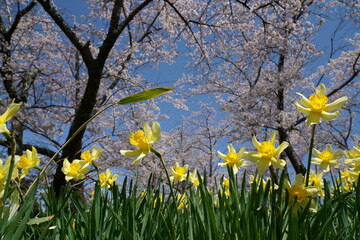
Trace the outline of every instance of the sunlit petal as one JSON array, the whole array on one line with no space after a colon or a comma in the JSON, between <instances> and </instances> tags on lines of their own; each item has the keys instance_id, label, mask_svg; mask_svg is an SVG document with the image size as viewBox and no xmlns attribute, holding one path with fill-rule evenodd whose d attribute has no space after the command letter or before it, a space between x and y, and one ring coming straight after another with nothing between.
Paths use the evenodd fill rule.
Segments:
<instances>
[{"instance_id":1,"label":"sunlit petal","mask_svg":"<svg viewBox=\"0 0 360 240\"><path fill-rule=\"evenodd\" d=\"M257 141L255 134L252 138L252 144L256 147L254 148L259 148L261 144L262 143L258 142L258 139Z\"/></svg>"},{"instance_id":2,"label":"sunlit petal","mask_svg":"<svg viewBox=\"0 0 360 240\"><path fill-rule=\"evenodd\" d=\"M326 86L324 84L320 84L316 89L316 94L318 94L325 95L326 93Z\"/></svg>"},{"instance_id":3,"label":"sunlit petal","mask_svg":"<svg viewBox=\"0 0 360 240\"><path fill-rule=\"evenodd\" d=\"M309 99L305 97L305 96L300 93L296 93L300 96L301 96L301 100L298 102L306 108L310 108L311 106Z\"/></svg>"},{"instance_id":4,"label":"sunlit petal","mask_svg":"<svg viewBox=\"0 0 360 240\"><path fill-rule=\"evenodd\" d=\"M300 104L296 102L295 104L297 108L298 111L305 114L310 114L311 112L311 108L304 107L300 105Z\"/></svg>"},{"instance_id":5,"label":"sunlit petal","mask_svg":"<svg viewBox=\"0 0 360 240\"><path fill-rule=\"evenodd\" d=\"M329 104L326 104L323 110L327 112L336 110L340 109L343 105L345 105L348 99L347 95L346 97L345 95L344 97L342 97Z\"/></svg>"},{"instance_id":6,"label":"sunlit petal","mask_svg":"<svg viewBox=\"0 0 360 240\"><path fill-rule=\"evenodd\" d=\"M276 156L282 153L289 145L289 143L284 141L284 142L281 143L276 149L274 153L275 157Z\"/></svg>"},{"instance_id":7,"label":"sunlit petal","mask_svg":"<svg viewBox=\"0 0 360 240\"><path fill-rule=\"evenodd\" d=\"M321 117L326 120L329 121L331 121L337 119L337 118L340 114L341 113L337 111L333 113L328 112L324 112L324 110L321 114Z\"/></svg>"}]
</instances>

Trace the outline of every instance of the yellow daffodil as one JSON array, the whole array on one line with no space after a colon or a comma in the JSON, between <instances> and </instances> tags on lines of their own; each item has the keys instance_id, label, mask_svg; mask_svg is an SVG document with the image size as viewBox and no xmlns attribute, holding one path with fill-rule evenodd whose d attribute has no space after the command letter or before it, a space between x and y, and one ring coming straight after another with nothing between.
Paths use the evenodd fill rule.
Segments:
<instances>
[{"instance_id":1,"label":"yellow daffodil","mask_svg":"<svg viewBox=\"0 0 360 240\"><path fill-rule=\"evenodd\" d=\"M351 191L355 185L355 181L357 176L354 173L351 169L345 169L342 171L340 171L340 174L341 178L338 178L338 182L341 183L342 187L342 189L346 192Z\"/></svg>"},{"instance_id":2,"label":"yellow daffodil","mask_svg":"<svg viewBox=\"0 0 360 240\"><path fill-rule=\"evenodd\" d=\"M28 173L30 168L34 168L38 166L40 163L40 157L38 156L36 148L32 146L32 150L26 150L26 154L22 155L17 165L17 167L22 169L22 173L20 177L20 179L24 178Z\"/></svg>"},{"instance_id":3,"label":"yellow daffodil","mask_svg":"<svg viewBox=\"0 0 360 240\"><path fill-rule=\"evenodd\" d=\"M4 166L3 164L3 160L0 159L0 185L2 185L6 183L7 177L9 173L11 160L11 156L9 156L6 160ZM15 155L15 159L13 172L11 178L13 180L17 177L18 177L17 171L16 167L20 159L21 158L17 155Z\"/></svg>"},{"instance_id":4,"label":"yellow daffodil","mask_svg":"<svg viewBox=\"0 0 360 240\"><path fill-rule=\"evenodd\" d=\"M308 98L303 95L299 93L296 93L302 97L300 101L295 103L298 111L302 113L307 114L306 122L308 125L321 123L321 118L327 121L331 121L336 119L340 114L338 111L334 112L330 112L339 109L347 102L348 98L345 96L340 98L331 103L328 104L328 99L325 94L326 88L324 84L320 84L316 89L316 93Z\"/></svg>"},{"instance_id":5,"label":"yellow daffodil","mask_svg":"<svg viewBox=\"0 0 360 240\"><path fill-rule=\"evenodd\" d=\"M103 188L108 188L112 187L112 186L116 180L119 175L117 174L114 175L112 174L110 169L107 169L105 173L103 173L99 174L99 175L100 186Z\"/></svg>"},{"instance_id":6,"label":"yellow daffodil","mask_svg":"<svg viewBox=\"0 0 360 240\"><path fill-rule=\"evenodd\" d=\"M200 183L199 179L197 175L197 171L195 170L194 169L193 173L189 173L188 179L192 184L192 186L197 187L198 187ZM203 179L202 176L201 179Z\"/></svg>"},{"instance_id":7,"label":"yellow daffodil","mask_svg":"<svg viewBox=\"0 0 360 240\"><path fill-rule=\"evenodd\" d=\"M217 164L224 167L228 167L226 166L229 165L233 171L234 175L235 174L238 172L238 168L242 166L245 166L246 164L242 158L243 155L245 151L245 147L241 148L238 153L236 151L232 145L233 144L228 144L227 149L228 147L228 154L226 155L218 151L218 156L222 159L225 161Z\"/></svg>"},{"instance_id":8,"label":"yellow daffodil","mask_svg":"<svg viewBox=\"0 0 360 240\"><path fill-rule=\"evenodd\" d=\"M283 142L275 149L276 133L274 130L269 141L265 141L261 143L257 140L255 134L252 139L252 143L258 151L256 152L245 153L244 156L247 159L257 164L258 175L262 176L266 169L272 165L277 168L283 169L286 164L286 161L277 157L279 155L284 151L284 149L288 147L289 143L287 142Z\"/></svg>"},{"instance_id":9,"label":"yellow daffodil","mask_svg":"<svg viewBox=\"0 0 360 240\"><path fill-rule=\"evenodd\" d=\"M178 162L177 163L176 161L175 166L171 167L170 170L173 175L173 176L170 177L170 180L173 182L178 181L182 181L186 180L187 177L188 165L180 166Z\"/></svg>"},{"instance_id":10,"label":"yellow daffodil","mask_svg":"<svg viewBox=\"0 0 360 240\"><path fill-rule=\"evenodd\" d=\"M332 150L332 148L330 144L327 144L326 146L326 150L321 152L314 148L313 149L314 158L312 158L311 163L312 163L319 166L325 171L329 171L330 167L337 167L341 158L343 154L341 150Z\"/></svg>"},{"instance_id":11,"label":"yellow daffodil","mask_svg":"<svg viewBox=\"0 0 360 240\"><path fill-rule=\"evenodd\" d=\"M227 196L230 196L230 183L229 179L224 178L222 184L224 190L224 194Z\"/></svg>"},{"instance_id":12,"label":"yellow daffodil","mask_svg":"<svg viewBox=\"0 0 360 240\"><path fill-rule=\"evenodd\" d=\"M323 178L323 173L324 172L320 171L317 173L313 170L311 168L309 178L309 186L313 186L318 188L318 193L320 197L322 197L324 196L324 192L322 191L324 187Z\"/></svg>"},{"instance_id":13,"label":"yellow daffodil","mask_svg":"<svg viewBox=\"0 0 360 240\"><path fill-rule=\"evenodd\" d=\"M89 172L89 169L87 168L88 164L82 164L80 160L74 160L74 161L70 163L67 158L63 162L62 172L66 175L65 176L66 181L68 181L72 179L76 179L80 180L85 178L85 174Z\"/></svg>"},{"instance_id":14,"label":"yellow daffodil","mask_svg":"<svg viewBox=\"0 0 360 240\"><path fill-rule=\"evenodd\" d=\"M296 201L294 205L294 211L296 212L299 207L304 207L307 205L309 200L311 200L311 197L316 195L318 192L318 188L314 186L311 186L305 187L304 180L304 176L301 174L297 174L296 176L294 185L291 185L289 181L285 181L284 184L284 188L288 193L290 202L294 201L296 198Z\"/></svg>"},{"instance_id":15,"label":"yellow daffodil","mask_svg":"<svg viewBox=\"0 0 360 240\"><path fill-rule=\"evenodd\" d=\"M5 112L4 114L0 116L0 133L5 133L10 134L10 132L7 127L5 123L13 117L20 109L21 103L15 103L14 100L13 100L9 107Z\"/></svg>"},{"instance_id":16,"label":"yellow daffodil","mask_svg":"<svg viewBox=\"0 0 360 240\"><path fill-rule=\"evenodd\" d=\"M148 154L150 150L150 147L159 140L161 136L161 133L160 124L157 122L152 123L152 129L147 123L143 122L144 130L144 131L140 130L134 133L129 135L130 144L131 144L138 147L138 149L134 150L121 150L120 153L126 157L137 157L135 161L132 162L133 165L139 164L137 163Z\"/></svg>"},{"instance_id":17,"label":"yellow daffodil","mask_svg":"<svg viewBox=\"0 0 360 240\"><path fill-rule=\"evenodd\" d=\"M360 163L360 148L359 148L355 146L353 147L353 151L345 150L344 153L347 158L347 159L344 160L345 163L351 166L353 166L358 163Z\"/></svg>"},{"instance_id":18,"label":"yellow daffodil","mask_svg":"<svg viewBox=\"0 0 360 240\"><path fill-rule=\"evenodd\" d=\"M100 158L101 155L103 150L100 148L96 146L92 146L92 150L91 151L89 150L86 151L81 154L81 158L84 160L81 160L82 165L83 164L87 163L90 164L94 161Z\"/></svg>"},{"instance_id":19,"label":"yellow daffodil","mask_svg":"<svg viewBox=\"0 0 360 240\"><path fill-rule=\"evenodd\" d=\"M185 193L181 194L177 194L176 196L176 199L178 203L178 210L182 210L186 207L187 203L187 197Z\"/></svg>"}]
</instances>

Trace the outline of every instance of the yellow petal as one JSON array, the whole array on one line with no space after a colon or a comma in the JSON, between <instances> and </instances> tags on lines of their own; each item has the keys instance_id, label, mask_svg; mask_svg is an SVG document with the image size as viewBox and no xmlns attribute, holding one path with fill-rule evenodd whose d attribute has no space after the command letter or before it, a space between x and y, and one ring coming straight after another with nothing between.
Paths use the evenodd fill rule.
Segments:
<instances>
[{"instance_id":1,"label":"yellow petal","mask_svg":"<svg viewBox=\"0 0 360 240\"><path fill-rule=\"evenodd\" d=\"M306 124L310 125L313 124L317 124L321 123L320 114L312 113L308 115L306 120Z\"/></svg>"},{"instance_id":2,"label":"yellow petal","mask_svg":"<svg viewBox=\"0 0 360 240\"><path fill-rule=\"evenodd\" d=\"M230 145L229 143L227 147L229 152L237 153L236 152L236 151L232 145L230 142Z\"/></svg>"},{"instance_id":3,"label":"yellow petal","mask_svg":"<svg viewBox=\"0 0 360 240\"><path fill-rule=\"evenodd\" d=\"M306 108L310 108L311 107L310 100L300 93L296 93L300 96L301 96L301 100L298 102Z\"/></svg>"},{"instance_id":4,"label":"yellow petal","mask_svg":"<svg viewBox=\"0 0 360 240\"><path fill-rule=\"evenodd\" d=\"M260 147L261 143L259 142L258 141L256 138L255 134L252 138L252 143L255 147L256 148L258 149Z\"/></svg>"},{"instance_id":5,"label":"yellow petal","mask_svg":"<svg viewBox=\"0 0 360 240\"><path fill-rule=\"evenodd\" d=\"M238 158L241 158L243 155L246 149L245 147L242 147L237 154Z\"/></svg>"},{"instance_id":6,"label":"yellow petal","mask_svg":"<svg viewBox=\"0 0 360 240\"><path fill-rule=\"evenodd\" d=\"M272 163L268 160L262 160L258 161L257 165L258 173L261 177L267 169L271 164Z\"/></svg>"},{"instance_id":7,"label":"yellow petal","mask_svg":"<svg viewBox=\"0 0 360 240\"><path fill-rule=\"evenodd\" d=\"M217 152L219 157L224 160L226 159L226 155L218 151L219 152Z\"/></svg>"},{"instance_id":8,"label":"yellow petal","mask_svg":"<svg viewBox=\"0 0 360 240\"><path fill-rule=\"evenodd\" d=\"M326 91L326 88L324 84L320 84L316 89L316 94L320 94L325 95Z\"/></svg>"},{"instance_id":9,"label":"yellow petal","mask_svg":"<svg viewBox=\"0 0 360 240\"><path fill-rule=\"evenodd\" d=\"M285 141L281 143L276 149L274 153L275 157L276 156L282 153L289 145L289 143Z\"/></svg>"},{"instance_id":10,"label":"yellow petal","mask_svg":"<svg viewBox=\"0 0 360 240\"><path fill-rule=\"evenodd\" d=\"M276 133L277 132L273 131L271 136L270 141L273 145L275 145L276 137Z\"/></svg>"},{"instance_id":11,"label":"yellow petal","mask_svg":"<svg viewBox=\"0 0 360 240\"><path fill-rule=\"evenodd\" d=\"M137 157L138 158L134 160L131 164L133 165L137 165L141 159L145 157L147 154L148 153L141 152L141 154Z\"/></svg>"},{"instance_id":12,"label":"yellow petal","mask_svg":"<svg viewBox=\"0 0 360 240\"><path fill-rule=\"evenodd\" d=\"M307 108L302 106L297 102L295 104L297 108L298 111L305 114L310 114L311 112L311 108Z\"/></svg>"},{"instance_id":13,"label":"yellow petal","mask_svg":"<svg viewBox=\"0 0 360 240\"><path fill-rule=\"evenodd\" d=\"M159 123L157 122L153 122L151 132L151 136L147 139L149 139L149 143L152 144L160 140L161 136L161 128Z\"/></svg>"},{"instance_id":14,"label":"yellow petal","mask_svg":"<svg viewBox=\"0 0 360 240\"><path fill-rule=\"evenodd\" d=\"M0 115L0 123L4 123L13 117L20 109L21 103L17 103L13 102L15 101L14 99L9 107L1 117Z\"/></svg>"},{"instance_id":15,"label":"yellow petal","mask_svg":"<svg viewBox=\"0 0 360 240\"><path fill-rule=\"evenodd\" d=\"M342 97L329 104L326 104L323 110L326 111L326 112L340 109L343 105L345 105L348 99L349 98L345 96L343 97Z\"/></svg>"},{"instance_id":16,"label":"yellow petal","mask_svg":"<svg viewBox=\"0 0 360 240\"><path fill-rule=\"evenodd\" d=\"M271 160L271 164L275 167L280 169L284 169L285 164L286 166L286 161L282 159L280 159L276 157L272 157Z\"/></svg>"},{"instance_id":17,"label":"yellow petal","mask_svg":"<svg viewBox=\"0 0 360 240\"><path fill-rule=\"evenodd\" d=\"M304 185L304 176L301 174L297 174L295 180L294 186L301 187Z\"/></svg>"},{"instance_id":18,"label":"yellow petal","mask_svg":"<svg viewBox=\"0 0 360 240\"><path fill-rule=\"evenodd\" d=\"M238 171L238 168L235 164L232 168L234 175L236 175Z\"/></svg>"},{"instance_id":19,"label":"yellow petal","mask_svg":"<svg viewBox=\"0 0 360 240\"><path fill-rule=\"evenodd\" d=\"M337 119L337 117L341 114L337 111L333 113L327 112L322 111L324 112L321 113L321 117L326 120L329 121L331 121Z\"/></svg>"},{"instance_id":20,"label":"yellow petal","mask_svg":"<svg viewBox=\"0 0 360 240\"><path fill-rule=\"evenodd\" d=\"M0 122L0 133L6 133L10 134L10 132L7 127L5 123L3 123L1 124Z\"/></svg>"},{"instance_id":21,"label":"yellow petal","mask_svg":"<svg viewBox=\"0 0 360 240\"><path fill-rule=\"evenodd\" d=\"M128 157L135 157L139 156L142 152L142 150L140 149L136 149L138 150L121 150L120 152L123 156Z\"/></svg>"},{"instance_id":22,"label":"yellow petal","mask_svg":"<svg viewBox=\"0 0 360 240\"><path fill-rule=\"evenodd\" d=\"M244 154L244 158L245 158L252 162L257 163L262 157L262 155L254 152L249 152L251 153L246 153Z\"/></svg>"}]
</instances>

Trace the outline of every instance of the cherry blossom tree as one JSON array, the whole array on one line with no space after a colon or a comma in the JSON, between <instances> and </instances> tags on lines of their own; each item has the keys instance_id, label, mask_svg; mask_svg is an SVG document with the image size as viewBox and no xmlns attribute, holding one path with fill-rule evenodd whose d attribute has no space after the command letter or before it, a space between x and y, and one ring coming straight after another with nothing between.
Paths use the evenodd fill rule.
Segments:
<instances>
[{"instance_id":1,"label":"cherry blossom tree","mask_svg":"<svg viewBox=\"0 0 360 240\"><path fill-rule=\"evenodd\" d=\"M284 2L274 1L237 1L209 2L201 15L187 16L188 24L199 23L193 28L194 34L200 38L195 43L189 35L188 46L193 49L191 56L197 64L193 74L185 77L178 82L179 86L186 84L193 86L189 94L189 88L184 88L184 95L189 96L211 94L220 105L219 110L223 111L229 126L233 126L230 136L230 141L243 142L249 141L254 133L263 140L273 129L278 132L279 142L286 141L291 144L285 150L287 158L294 168L296 173L305 173L306 169L302 162L303 157L307 154L310 136L309 129L304 123L305 118L297 112L294 103L300 99L295 92L311 93L317 85L323 82L330 86L327 96L334 99L348 94L351 99L345 107L339 120L321 125L316 138L317 142L334 144L346 150L350 141L350 136L355 134L353 125L358 99L359 88L356 80L359 72L359 36L354 29L354 7L359 7L355 1L346 4L339 1L288 1ZM318 48L316 44L326 21L339 16L336 23L341 25L328 40L330 51ZM350 38L342 38L340 44L334 41L335 35L344 34ZM350 25L347 32L340 27ZM201 48L196 44L201 41Z\"/></svg>"}]
</instances>

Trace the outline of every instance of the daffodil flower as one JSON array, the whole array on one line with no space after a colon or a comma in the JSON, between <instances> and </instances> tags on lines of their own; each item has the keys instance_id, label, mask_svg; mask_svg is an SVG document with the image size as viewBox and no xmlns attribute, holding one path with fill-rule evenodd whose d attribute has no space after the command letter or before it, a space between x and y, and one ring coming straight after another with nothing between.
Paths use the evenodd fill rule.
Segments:
<instances>
[{"instance_id":1,"label":"daffodil flower","mask_svg":"<svg viewBox=\"0 0 360 240\"><path fill-rule=\"evenodd\" d=\"M178 210L183 210L187 205L187 195L186 197L185 193L179 194L179 192L176 196L176 200L178 201Z\"/></svg>"},{"instance_id":2,"label":"daffodil flower","mask_svg":"<svg viewBox=\"0 0 360 240\"><path fill-rule=\"evenodd\" d=\"M296 93L302 97L300 101L295 103L298 111L302 113L307 114L306 122L308 125L321 123L321 118L327 121L331 121L336 119L340 114L338 111L334 112L330 112L339 109L347 102L348 98L345 96L338 99L331 103L328 103L328 99L325 94L326 88L324 84L320 84L316 89L316 93L308 98L300 93Z\"/></svg>"},{"instance_id":3,"label":"daffodil flower","mask_svg":"<svg viewBox=\"0 0 360 240\"><path fill-rule=\"evenodd\" d=\"M284 189L288 192L289 196L289 200L292 201L296 200L294 207L294 211L296 212L299 207L305 208L309 200L311 200L311 197L316 195L318 192L318 188L314 186L311 186L305 187L304 180L304 176L301 174L297 174L295 180L294 185L291 185L289 181L285 181L284 184Z\"/></svg>"},{"instance_id":4,"label":"daffodil flower","mask_svg":"<svg viewBox=\"0 0 360 240\"><path fill-rule=\"evenodd\" d=\"M152 129L147 123L143 122L144 130L144 131L140 130L134 133L129 135L130 144L131 144L138 147L138 149L134 150L121 150L120 153L126 157L138 157L131 163L134 165L138 164L138 162L148 154L152 145L153 144L157 142L160 138L161 137L161 133L160 124L157 122L152 123Z\"/></svg>"},{"instance_id":5,"label":"daffodil flower","mask_svg":"<svg viewBox=\"0 0 360 240\"><path fill-rule=\"evenodd\" d=\"M87 164L92 164L92 162L100 158L101 155L103 150L100 148L96 146L92 146L92 151L88 150L82 153L80 157L84 160L80 160L82 164L89 163Z\"/></svg>"},{"instance_id":6,"label":"daffodil flower","mask_svg":"<svg viewBox=\"0 0 360 240\"><path fill-rule=\"evenodd\" d=\"M40 163L40 157L38 156L36 148L32 146L32 150L26 150L26 154L22 155L17 165L17 167L22 169L22 173L20 177L20 179L24 178L28 173L30 168L34 168L38 166Z\"/></svg>"},{"instance_id":7,"label":"daffodil flower","mask_svg":"<svg viewBox=\"0 0 360 240\"><path fill-rule=\"evenodd\" d=\"M230 196L230 183L229 179L227 179L224 177L222 184L223 187L225 191L224 190L224 194L227 196ZM223 192L223 190L220 191Z\"/></svg>"},{"instance_id":8,"label":"daffodil flower","mask_svg":"<svg viewBox=\"0 0 360 240\"><path fill-rule=\"evenodd\" d=\"M198 187L200 183L199 179L197 175L197 171L195 170L191 173L189 173L188 179L192 184L192 186L197 187ZM202 176L201 179L203 179Z\"/></svg>"},{"instance_id":9,"label":"daffodil flower","mask_svg":"<svg viewBox=\"0 0 360 240\"><path fill-rule=\"evenodd\" d=\"M344 153L347 158L347 159L344 160L345 163L350 165L352 166L356 164L356 163L360 163L360 148L359 148L355 146L353 147L353 151L345 150Z\"/></svg>"},{"instance_id":10,"label":"daffodil flower","mask_svg":"<svg viewBox=\"0 0 360 240\"><path fill-rule=\"evenodd\" d=\"M188 165L180 166L178 162L177 163L176 161L175 166L171 167L170 170L173 175L173 176L170 177L171 182L178 181L182 181L186 180L187 177Z\"/></svg>"},{"instance_id":11,"label":"daffodil flower","mask_svg":"<svg viewBox=\"0 0 360 240\"><path fill-rule=\"evenodd\" d=\"M99 175L100 186L103 188L108 188L112 187L112 186L116 180L119 175L117 174L114 175L112 174L110 169L107 169L105 173L103 173L99 174Z\"/></svg>"},{"instance_id":12,"label":"daffodil flower","mask_svg":"<svg viewBox=\"0 0 360 240\"><path fill-rule=\"evenodd\" d=\"M0 159L0 187L6 183L7 177L9 173L11 160L11 156L9 156L6 160L4 166L3 164L3 160ZM12 180L18 177L17 169L14 167L13 172L11 178ZM15 160L14 164L15 167L17 165L20 159L21 158L17 155L15 155Z\"/></svg>"},{"instance_id":13,"label":"daffodil flower","mask_svg":"<svg viewBox=\"0 0 360 240\"><path fill-rule=\"evenodd\" d=\"M13 102L16 100L13 100L9 107L5 112L4 114L0 116L0 133L5 133L10 134L10 132L7 127L5 123L13 117L14 117L16 113L20 110L21 103L17 103Z\"/></svg>"},{"instance_id":14,"label":"daffodil flower","mask_svg":"<svg viewBox=\"0 0 360 240\"><path fill-rule=\"evenodd\" d=\"M266 169L272 165L277 168L283 169L286 164L286 161L277 157L279 155L288 147L289 143L287 142L283 142L275 149L276 133L274 130L269 141L265 141L261 143L257 140L255 134L252 139L252 143L258 151L256 152L245 153L244 156L247 159L257 164L258 175L262 176Z\"/></svg>"},{"instance_id":15,"label":"daffodil flower","mask_svg":"<svg viewBox=\"0 0 360 240\"><path fill-rule=\"evenodd\" d=\"M341 158L343 154L341 150L332 150L332 148L330 144L327 144L326 146L326 150L321 152L314 148L313 147L314 158L312 158L311 162L316 165L320 166L324 171L329 171L329 168L332 167L337 167Z\"/></svg>"},{"instance_id":16,"label":"daffodil flower","mask_svg":"<svg viewBox=\"0 0 360 240\"><path fill-rule=\"evenodd\" d=\"M322 197L324 196L324 192L321 190L324 188L323 175L324 175L322 171L317 172L317 173L313 170L311 168L309 178L309 186L314 186L318 188L318 193L320 197Z\"/></svg>"},{"instance_id":17,"label":"daffodil flower","mask_svg":"<svg viewBox=\"0 0 360 240\"><path fill-rule=\"evenodd\" d=\"M66 158L63 162L62 172L66 175L65 176L66 181L68 181L72 179L76 179L81 180L85 178L85 173L86 175L89 171L88 167L87 169L88 164L82 164L80 160L72 160L74 161L70 163Z\"/></svg>"},{"instance_id":18,"label":"daffodil flower","mask_svg":"<svg viewBox=\"0 0 360 240\"><path fill-rule=\"evenodd\" d=\"M224 167L228 167L226 166L229 165L233 171L234 174L237 174L238 170L239 167L247 165L246 164L243 158L242 158L245 151L245 147L241 148L238 153L236 151L232 145L233 144L228 144L227 149L228 147L228 154L226 155L218 151L218 156L222 159L225 161L217 164Z\"/></svg>"}]
</instances>

